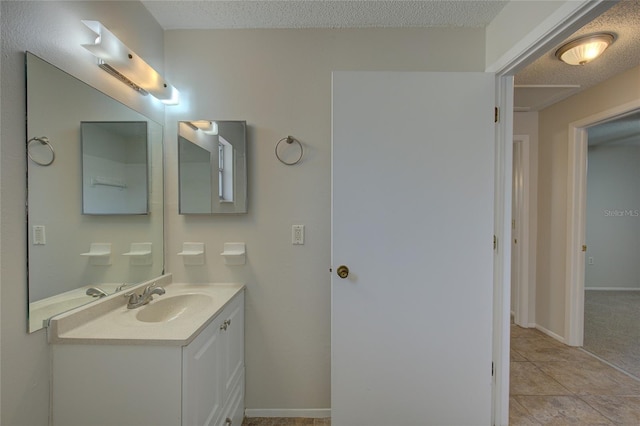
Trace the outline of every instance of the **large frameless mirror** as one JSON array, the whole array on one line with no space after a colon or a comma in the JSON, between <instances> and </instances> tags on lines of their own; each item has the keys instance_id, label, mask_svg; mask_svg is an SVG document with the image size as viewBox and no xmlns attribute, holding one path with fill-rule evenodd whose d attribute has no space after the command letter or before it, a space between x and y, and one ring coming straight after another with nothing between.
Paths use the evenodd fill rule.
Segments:
<instances>
[{"instance_id":1,"label":"large frameless mirror","mask_svg":"<svg viewBox=\"0 0 640 426\"><path fill-rule=\"evenodd\" d=\"M197 121L179 121L178 147L179 159L179 214L247 213L246 128L246 121L231 121L197 120Z\"/></svg>"},{"instance_id":2,"label":"large frameless mirror","mask_svg":"<svg viewBox=\"0 0 640 426\"><path fill-rule=\"evenodd\" d=\"M29 332L40 329L50 317L126 287L163 274L163 130L162 126L32 54L27 53L27 116L28 274ZM59 106L64 98L64 108Z\"/></svg>"}]
</instances>

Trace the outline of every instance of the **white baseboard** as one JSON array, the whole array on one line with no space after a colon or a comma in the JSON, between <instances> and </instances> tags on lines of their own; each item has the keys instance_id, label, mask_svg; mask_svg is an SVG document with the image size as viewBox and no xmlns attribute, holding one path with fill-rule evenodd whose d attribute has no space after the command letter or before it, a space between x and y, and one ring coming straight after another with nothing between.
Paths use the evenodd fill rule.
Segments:
<instances>
[{"instance_id":1,"label":"white baseboard","mask_svg":"<svg viewBox=\"0 0 640 426\"><path fill-rule=\"evenodd\" d=\"M249 418L258 417L274 417L303 418L327 418L331 417L331 409L327 408L328 409L245 409L245 416Z\"/></svg>"},{"instance_id":2,"label":"white baseboard","mask_svg":"<svg viewBox=\"0 0 640 426\"><path fill-rule=\"evenodd\" d=\"M585 291L591 291L589 290L600 291L640 291L640 288L636 287L588 287L590 288L585 288Z\"/></svg>"},{"instance_id":3,"label":"white baseboard","mask_svg":"<svg viewBox=\"0 0 640 426\"><path fill-rule=\"evenodd\" d=\"M566 344L566 339L561 336L537 324L535 326L536 329L553 338L565 344Z\"/></svg>"}]
</instances>

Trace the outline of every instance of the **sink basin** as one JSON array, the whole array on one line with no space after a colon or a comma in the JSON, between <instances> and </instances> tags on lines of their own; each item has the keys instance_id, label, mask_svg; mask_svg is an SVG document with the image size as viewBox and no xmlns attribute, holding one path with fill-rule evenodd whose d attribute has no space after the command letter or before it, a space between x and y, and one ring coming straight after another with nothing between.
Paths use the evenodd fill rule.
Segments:
<instances>
[{"instance_id":1,"label":"sink basin","mask_svg":"<svg viewBox=\"0 0 640 426\"><path fill-rule=\"evenodd\" d=\"M136 315L137 320L144 322L156 323L163 322L168 322L180 318L188 317L189 315L200 311L213 301L213 298L209 295L197 293L182 294L167 296L161 296L152 301L151 303L140 308Z\"/></svg>"}]
</instances>

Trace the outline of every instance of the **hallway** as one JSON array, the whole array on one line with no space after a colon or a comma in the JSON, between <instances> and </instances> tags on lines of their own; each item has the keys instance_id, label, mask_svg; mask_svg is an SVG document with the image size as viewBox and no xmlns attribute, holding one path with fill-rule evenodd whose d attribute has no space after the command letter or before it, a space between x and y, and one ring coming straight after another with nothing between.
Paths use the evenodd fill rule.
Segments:
<instances>
[{"instance_id":1,"label":"hallway","mask_svg":"<svg viewBox=\"0 0 640 426\"><path fill-rule=\"evenodd\" d=\"M534 329L525 329L512 324L511 332L510 415L510 425L640 425L640 381L621 372L577 348L567 346Z\"/></svg>"}]
</instances>

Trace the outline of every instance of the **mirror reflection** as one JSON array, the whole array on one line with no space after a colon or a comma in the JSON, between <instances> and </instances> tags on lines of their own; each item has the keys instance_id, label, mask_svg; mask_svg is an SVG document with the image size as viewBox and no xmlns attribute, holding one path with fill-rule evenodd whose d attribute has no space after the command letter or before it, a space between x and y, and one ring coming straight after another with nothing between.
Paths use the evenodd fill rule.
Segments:
<instances>
[{"instance_id":1,"label":"mirror reflection","mask_svg":"<svg viewBox=\"0 0 640 426\"><path fill-rule=\"evenodd\" d=\"M247 213L246 138L246 121L238 121L196 120L179 122L178 146L179 160L179 214Z\"/></svg>"},{"instance_id":2,"label":"mirror reflection","mask_svg":"<svg viewBox=\"0 0 640 426\"><path fill-rule=\"evenodd\" d=\"M147 199L148 177L147 160L147 122L81 122L81 132L83 187L83 214L148 214Z\"/></svg>"},{"instance_id":3,"label":"mirror reflection","mask_svg":"<svg viewBox=\"0 0 640 426\"><path fill-rule=\"evenodd\" d=\"M163 207L162 126L28 52L26 56L27 80L27 139L45 137L51 148L36 139L29 146L27 189L28 203L28 276L29 332L39 330L48 318L139 282L161 275L163 270ZM127 147L127 154L138 159L121 161L124 154L108 144L100 143L93 147L85 146L91 132L111 133L106 129L97 128L106 123L135 123L127 132L145 134L145 141ZM115 207L119 202L102 193L93 197L96 207L87 207L83 201L92 197L84 193L84 179L103 179L102 183L125 184L135 190L136 214L131 206L125 208ZM123 187L99 185L92 189L125 192ZM126 167L135 169L135 186L127 176ZM95 161L86 161L84 153L96 156ZM100 140L116 140L115 135L103 136ZM105 172L107 163L118 170ZM47 165L54 150L56 159ZM102 168L88 167L97 162ZM85 209L93 214L82 214ZM64 98L64 108L59 107Z\"/></svg>"}]
</instances>

